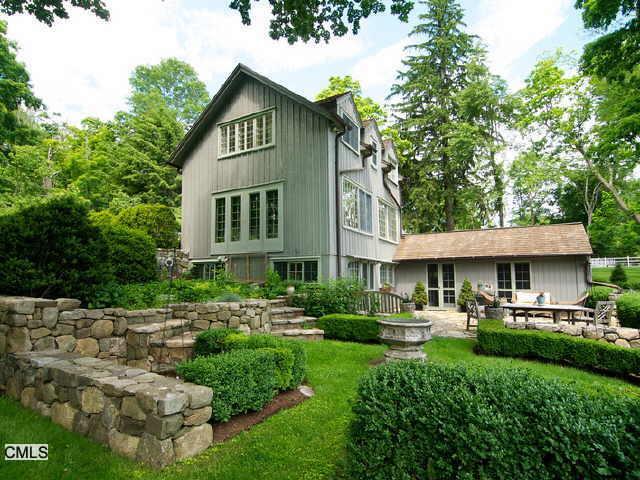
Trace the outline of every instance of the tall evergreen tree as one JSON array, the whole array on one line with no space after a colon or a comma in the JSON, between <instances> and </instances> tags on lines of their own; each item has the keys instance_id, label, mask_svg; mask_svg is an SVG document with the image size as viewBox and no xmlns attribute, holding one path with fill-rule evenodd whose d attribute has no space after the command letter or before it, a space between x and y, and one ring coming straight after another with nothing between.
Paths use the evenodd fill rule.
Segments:
<instances>
[{"instance_id":1,"label":"tall evergreen tree","mask_svg":"<svg viewBox=\"0 0 640 480\"><path fill-rule=\"evenodd\" d=\"M391 97L399 99L394 107L401 136L410 142L411 148L400 169L404 177L405 223L411 231L452 230L458 227L476 227L488 222L488 218L498 209L502 209L500 200L487 205L487 190L495 191L496 186L501 188L502 173L495 162L495 155L500 140L497 127L506 90L496 77L491 76L484 63L484 54L475 37L464 31L463 11L457 0L428 0L422 3L427 10L419 16L419 23L409 35L418 42L407 47L409 54L403 61L404 67L391 91ZM488 163L492 158L494 165Z\"/></svg>"}]
</instances>

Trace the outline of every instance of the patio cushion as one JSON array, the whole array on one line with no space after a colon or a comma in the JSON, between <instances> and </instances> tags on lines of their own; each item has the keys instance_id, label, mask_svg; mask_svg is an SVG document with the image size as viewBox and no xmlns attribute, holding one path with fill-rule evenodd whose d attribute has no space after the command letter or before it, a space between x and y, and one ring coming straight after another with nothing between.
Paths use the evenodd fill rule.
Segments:
<instances>
[{"instance_id":1,"label":"patio cushion","mask_svg":"<svg viewBox=\"0 0 640 480\"><path fill-rule=\"evenodd\" d=\"M514 300L513 298L513 303L528 304L533 304L537 303L537 298L540 292L525 292L516 291ZM544 304L551 304L551 294L548 292L544 292Z\"/></svg>"}]
</instances>

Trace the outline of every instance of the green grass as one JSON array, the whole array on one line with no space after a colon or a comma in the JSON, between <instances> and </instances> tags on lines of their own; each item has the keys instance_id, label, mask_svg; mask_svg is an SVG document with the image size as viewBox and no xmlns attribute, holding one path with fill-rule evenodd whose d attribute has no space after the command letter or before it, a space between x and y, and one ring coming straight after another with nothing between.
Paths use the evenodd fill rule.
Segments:
<instances>
[{"instance_id":1,"label":"green grass","mask_svg":"<svg viewBox=\"0 0 640 480\"><path fill-rule=\"evenodd\" d=\"M0 459L0 478L77 479L177 480L184 479L314 479L335 478L344 456L345 433L350 417L350 401L354 396L359 377L369 368L369 361L381 357L385 346L324 341L304 344L308 354L309 382L316 391L315 397L292 409L283 411L222 445L210 449L198 457L156 472L112 454L107 448L65 430L37 414L22 408L17 402L0 396L0 443L49 443L49 462L6 462ZM506 367L523 366L549 378L558 378L590 391L601 390L640 397L640 389L621 380L602 376L566 367L522 360L480 356L473 354L474 340L434 338L426 347L430 361Z\"/></svg>"},{"instance_id":2,"label":"green grass","mask_svg":"<svg viewBox=\"0 0 640 480\"><path fill-rule=\"evenodd\" d=\"M609 283L610 281L610 276L613 268L600 267L598 268L592 268L592 277L594 281ZM632 283L640 284L640 267L625 267L624 269L627 276L627 282Z\"/></svg>"}]
</instances>

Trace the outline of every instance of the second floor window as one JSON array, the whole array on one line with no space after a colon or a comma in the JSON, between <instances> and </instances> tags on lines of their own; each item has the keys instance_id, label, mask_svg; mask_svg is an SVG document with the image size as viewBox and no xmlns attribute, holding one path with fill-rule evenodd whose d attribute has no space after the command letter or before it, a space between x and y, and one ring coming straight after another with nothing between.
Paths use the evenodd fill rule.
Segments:
<instances>
[{"instance_id":1,"label":"second floor window","mask_svg":"<svg viewBox=\"0 0 640 480\"><path fill-rule=\"evenodd\" d=\"M379 199L378 202L379 237L386 240L397 242L399 230L398 227L398 211L397 209L381 199Z\"/></svg>"},{"instance_id":2,"label":"second floor window","mask_svg":"<svg viewBox=\"0 0 640 480\"><path fill-rule=\"evenodd\" d=\"M235 154L270 146L274 143L274 120L275 110L271 110L223 124L219 126L219 156L221 157Z\"/></svg>"},{"instance_id":3,"label":"second floor window","mask_svg":"<svg viewBox=\"0 0 640 480\"><path fill-rule=\"evenodd\" d=\"M372 200L371 195L346 178L343 178L343 185L342 201L343 205L343 222L344 226L367 233L372 233Z\"/></svg>"},{"instance_id":4,"label":"second floor window","mask_svg":"<svg viewBox=\"0 0 640 480\"><path fill-rule=\"evenodd\" d=\"M345 124L345 131L343 137L343 141L348 145L355 151L359 154L359 128L351 118L347 114L342 114L342 118Z\"/></svg>"}]
</instances>

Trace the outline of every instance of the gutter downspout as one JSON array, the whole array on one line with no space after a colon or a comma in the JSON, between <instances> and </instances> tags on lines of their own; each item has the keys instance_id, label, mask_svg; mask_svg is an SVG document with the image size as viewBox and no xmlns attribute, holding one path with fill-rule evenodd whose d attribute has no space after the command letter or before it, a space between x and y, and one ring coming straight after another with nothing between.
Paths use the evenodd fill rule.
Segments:
<instances>
[{"instance_id":1,"label":"gutter downspout","mask_svg":"<svg viewBox=\"0 0 640 480\"><path fill-rule=\"evenodd\" d=\"M342 255L341 238L341 228L340 187L339 152L339 144L340 138L344 135L344 131L336 133L335 142L334 167L335 211L336 244L336 249L337 267L336 271L338 279L342 276L341 259Z\"/></svg>"}]
</instances>

